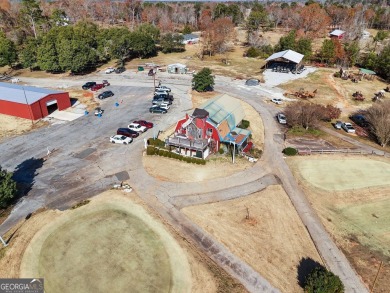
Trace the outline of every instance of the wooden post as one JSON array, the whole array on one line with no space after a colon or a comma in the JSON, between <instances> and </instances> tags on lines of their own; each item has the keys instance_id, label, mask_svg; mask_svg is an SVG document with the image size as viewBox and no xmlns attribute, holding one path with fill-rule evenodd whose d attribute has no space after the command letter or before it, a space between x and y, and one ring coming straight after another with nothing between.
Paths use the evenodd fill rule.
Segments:
<instances>
[{"instance_id":1,"label":"wooden post","mask_svg":"<svg viewBox=\"0 0 390 293\"><path fill-rule=\"evenodd\" d=\"M246 218L248 221L250 217L249 210L249 209L250 208L246 207L246 213L247 211Z\"/></svg>"}]
</instances>

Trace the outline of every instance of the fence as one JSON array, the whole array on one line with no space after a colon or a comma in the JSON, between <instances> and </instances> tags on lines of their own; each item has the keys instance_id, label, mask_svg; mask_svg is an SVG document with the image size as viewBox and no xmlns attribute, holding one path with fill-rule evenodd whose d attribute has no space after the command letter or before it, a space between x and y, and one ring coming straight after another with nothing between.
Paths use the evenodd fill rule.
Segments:
<instances>
[{"instance_id":1,"label":"fence","mask_svg":"<svg viewBox=\"0 0 390 293\"><path fill-rule=\"evenodd\" d=\"M372 150L371 152L369 151L353 149L318 149L302 148L298 149L298 154L301 155L322 154L345 154L366 155L373 155L384 156L389 157L389 153L388 155L385 151L376 151Z\"/></svg>"}]
</instances>

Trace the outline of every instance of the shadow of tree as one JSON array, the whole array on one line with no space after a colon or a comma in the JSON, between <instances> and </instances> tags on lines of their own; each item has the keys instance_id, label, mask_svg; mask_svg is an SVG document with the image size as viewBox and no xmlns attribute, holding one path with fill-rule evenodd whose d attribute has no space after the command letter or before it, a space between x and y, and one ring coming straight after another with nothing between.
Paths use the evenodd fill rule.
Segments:
<instances>
[{"instance_id":1,"label":"shadow of tree","mask_svg":"<svg viewBox=\"0 0 390 293\"><path fill-rule=\"evenodd\" d=\"M23 196L27 195L32 188L34 184L34 179L37 174L37 170L39 170L43 165L44 160L41 158L37 159L35 158L31 158L26 160L20 164L16 167L13 173L13 178L17 183L18 192L17 199Z\"/></svg>"},{"instance_id":2,"label":"shadow of tree","mask_svg":"<svg viewBox=\"0 0 390 293\"><path fill-rule=\"evenodd\" d=\"M305 285L305 281L307 277L315 268L320 267L324 268L325 267L316 261L310 258L302 258L299 263L297 267L297 280L299 284L303 289Z\"/></svg>"}]
</instances>

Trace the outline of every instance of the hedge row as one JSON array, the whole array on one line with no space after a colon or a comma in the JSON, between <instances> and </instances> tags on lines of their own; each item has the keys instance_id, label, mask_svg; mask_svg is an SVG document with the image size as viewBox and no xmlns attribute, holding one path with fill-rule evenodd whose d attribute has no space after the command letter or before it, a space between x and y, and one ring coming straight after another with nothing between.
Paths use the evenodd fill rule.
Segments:
<instances>
[{"instance_id":1,"label":"hedge row","mask_svg":"<svg viewBox=\"0 0 390 293\"><path fill-rule=\"evenodd\" d=\"M192 157L185 157L179 154L171 152L167 150L157 148L153 146L148 146L147 149L147 155L156 155L171 158L181 160L179 161L184 161L188 163L192 163L197 164L204 165L206 164L206 160Z\"/></svg>"},{"instance_id":2,"label":"hedge row","mask_svg":"<svg viewBox=\"0 0 390 293\"><path fill-rule=\"evenodd\" d=\"M165 142L157 138L153 139L155 138L151 138L149 139L148 140L148 145L154 146L157 147L163 147L165 146Z\"/></svg>"}]
</instances>

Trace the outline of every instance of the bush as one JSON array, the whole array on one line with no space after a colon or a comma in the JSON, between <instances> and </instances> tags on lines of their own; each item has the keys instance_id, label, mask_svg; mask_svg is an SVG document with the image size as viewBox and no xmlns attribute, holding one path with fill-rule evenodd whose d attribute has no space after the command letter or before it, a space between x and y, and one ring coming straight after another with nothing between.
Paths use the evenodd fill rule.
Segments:
<instances>
[{"instance_id":1,"label":"bush","mask_svg":"<svg viewBox=\"0 0 390 293\"><path fill-rule=\"evenodd\" d=\"M250 126L250 122L247 120L242 120L240 126L238 127L245 129L246 129Z\"/></svg>"},{"instance_id":2,"label":"bush","mask_svg":"<svg viewBox=\"0 0 390 293\"><path fill-rule=\"evenodd\" d=\"M246 57L255 58L260 56L261 54L261 53L260 49L258 49L254 47L250 47L247 51L246 53Z\"/></svg>"},{"instance_id":3,"label":"bush","mask_svg":"<svg viewBox=\"0 0 390 293\"><path fill-rule=\"evenodd\" d=\"M337 78L341 78L341 73L339 72L335 72L333 76Z\"/></svg>"},{"instance_id":4,"label":"bush","mask_svg":"<svg viewBox=\"0 0 390 293\"><path fill-rule=\"evenodd\" d=\"M152 138L148 139L148 144L153 146L160 147L165 147L165 142L157 138L156 139Z\"/></svg>"},{"instance_id":5,"label":"bush","mask_svg":"<svg viewBox=\"0 0 390 293\"><path fill-rule=\"evenodd\" d=\"M310 293L315 293L319 292L324 293L344 293L344 286L339 277L335 275L331 272L327 270L323 267L317 267L310 273L305 281L304 291Z\"/></svg>"},{"instance_id":6,"label":"bush","mask_svg":"<svg viewBox=\"0 0 390 293\"><path fill-rule=\"evenodd\" d=\"M222 155L223 153L224 155L224 151L222 147L220 147L218 151L218 153Z\"/></svg>"},{"instance_id":7,"label":"bush","mask_svg":"<svg viewBox=\"0 0 390 293\"><path fill-rule=\"evenodd\" d=\"M294 148L290 147L288 147L284 149L283 152L285 155L290 156L295 156L298 152L298 150Z\"/></svg>"},{"instance_id":8,"label":"bush","mask_svg":"<svg viewBox=\"0 0 390 293\"><path fill-rule=\"evenodd\" d=\"M154 155L156 151L155 147L151 146L147 146L147 153L146 151L147 155Z\"/></svg>"}]
</instances>

